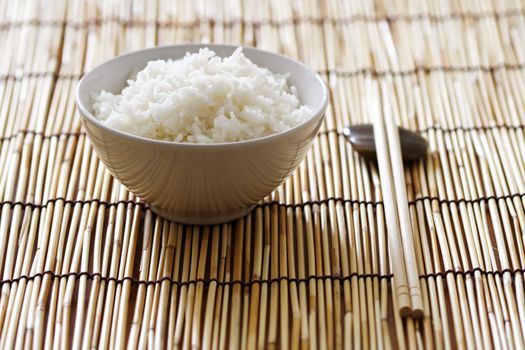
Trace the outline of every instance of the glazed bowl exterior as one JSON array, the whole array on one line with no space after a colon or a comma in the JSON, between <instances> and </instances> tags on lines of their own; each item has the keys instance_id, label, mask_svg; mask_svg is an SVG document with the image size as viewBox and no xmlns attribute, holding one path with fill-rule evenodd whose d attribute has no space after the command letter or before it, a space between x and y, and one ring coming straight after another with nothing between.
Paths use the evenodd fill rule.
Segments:
<instances>
[{"instance_id":1,"label":"glazed bowl exterior","mask_svg":"<svg viewBox=\"0 0 525 350\"><path fill-rule=\"evenodd\" d=\"M152 59L180 59L188 52L198 52L199 48L208 47L222 57L231 55L237 46L209 44L205 45L182 45L158 47L129 53L106 62L87 73L80 81L77 89L76 100L86 132L97 154L114 176L132 192L148 203L157 214L175 221L192 224L211 224L229 221L247 214L255 204L284 182L303 159L320 127L328 102L328 91L326 85L318 75L303 64L283 56L253 48L243 48L244 55L261 67L265 67L276 73L289 73L289 84L294 85L303 104L307 104L315 113L309 120L293 128L280 133L252 140L228 143L196 144L155 140L133 135L108 127L94 117L92 110L92 95L104 90L119 94L134 69L141 69Z\"/></svg>"}]
</instances>

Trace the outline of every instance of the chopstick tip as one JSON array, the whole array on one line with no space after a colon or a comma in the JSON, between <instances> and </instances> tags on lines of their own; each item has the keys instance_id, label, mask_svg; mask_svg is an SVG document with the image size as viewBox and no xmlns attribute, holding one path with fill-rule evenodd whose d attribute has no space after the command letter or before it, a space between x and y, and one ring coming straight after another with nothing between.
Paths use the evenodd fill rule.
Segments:
<instances>
[{"instance_id":1,"label":"chopstick tip","mask_svg":"<svg viewBox=\"0 0 525 350\"><path fill-rule=\"evenodd\" d=\"M401 317L408 317L412 315L412 310L410 306L403 306L405 307L400 307L399 310Z\"/></svg>"}]
</instances>

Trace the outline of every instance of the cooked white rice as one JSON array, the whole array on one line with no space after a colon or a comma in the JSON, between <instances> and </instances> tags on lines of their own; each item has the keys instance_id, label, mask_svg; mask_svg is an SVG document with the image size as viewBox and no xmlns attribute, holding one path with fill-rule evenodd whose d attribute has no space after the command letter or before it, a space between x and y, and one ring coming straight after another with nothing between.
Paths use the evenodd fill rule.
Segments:
<instances>
[{"instance_id":1,"label":"cooked white rice","mask_svg":"<svg viewBox=\"0 0 525 350\"><path fill-rule=\"evenodd\" d=\"M194 54L187 53L183 59L150 61L145 68L128 81L128 85L117 95L103 91L98 95L94 95L93 109L95 116L109 126L129 133L153 139L197 143L232 142L257 138L286 130L303 122L311 117L312 112L308 106L302 105L293 86L289 87L285 75L274 74L267 69L259 67L244 56L240 47L230 57L220 58L211 50L205 48Z\"/></svg>"}]
</instances>

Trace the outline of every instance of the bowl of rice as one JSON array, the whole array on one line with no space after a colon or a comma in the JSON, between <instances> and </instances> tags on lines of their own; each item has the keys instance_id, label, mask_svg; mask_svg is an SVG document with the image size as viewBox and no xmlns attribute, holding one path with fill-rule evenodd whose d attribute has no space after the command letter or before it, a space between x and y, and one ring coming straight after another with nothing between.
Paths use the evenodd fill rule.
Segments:
<instances>
[{"instance_id":1,"label":"bowl of rice","mask_svg":"<svg viewBox=\"0 0 525 350\"><path fill-rule=\"evenodd\" d=\"M84 75L77 87L76 100L86 132L98 156L116 178L132 192L146 202L155 213L173 221L190 224L215 224L233 220L248 214L256 204L286 180L303 159L320 127L328 102L328 90L325 83L316 73L300 62L284 56L255 48L213 44L190 44L152 48L126 54L107 61Z\"/></svg>"}]
</instances>

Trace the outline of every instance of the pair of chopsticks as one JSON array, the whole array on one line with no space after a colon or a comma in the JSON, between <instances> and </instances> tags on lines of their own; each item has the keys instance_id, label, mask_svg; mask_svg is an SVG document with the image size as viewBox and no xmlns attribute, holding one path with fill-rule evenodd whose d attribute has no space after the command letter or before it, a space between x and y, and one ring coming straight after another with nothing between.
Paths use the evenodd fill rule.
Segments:
<instances>
[{"instance_id":1,"label":"pair of chopsticks","mask_svg":"<svg viewBox=\"0 0 525 350\"><path fill-rule=\"evenodd\" d=\"M395 296L397 297L398 306L401 316L423 317L423 304L416 258L407 196L403 162L398 128L395 122L387 89L386 81L381 82L381 99L376 81L369 85L369 90L372 95L372 102L369 107L373 117L374 133L384 206L392 268L394 275ZM379 109L382 105L382 113Z\"/></svg>"}]
</instances>

